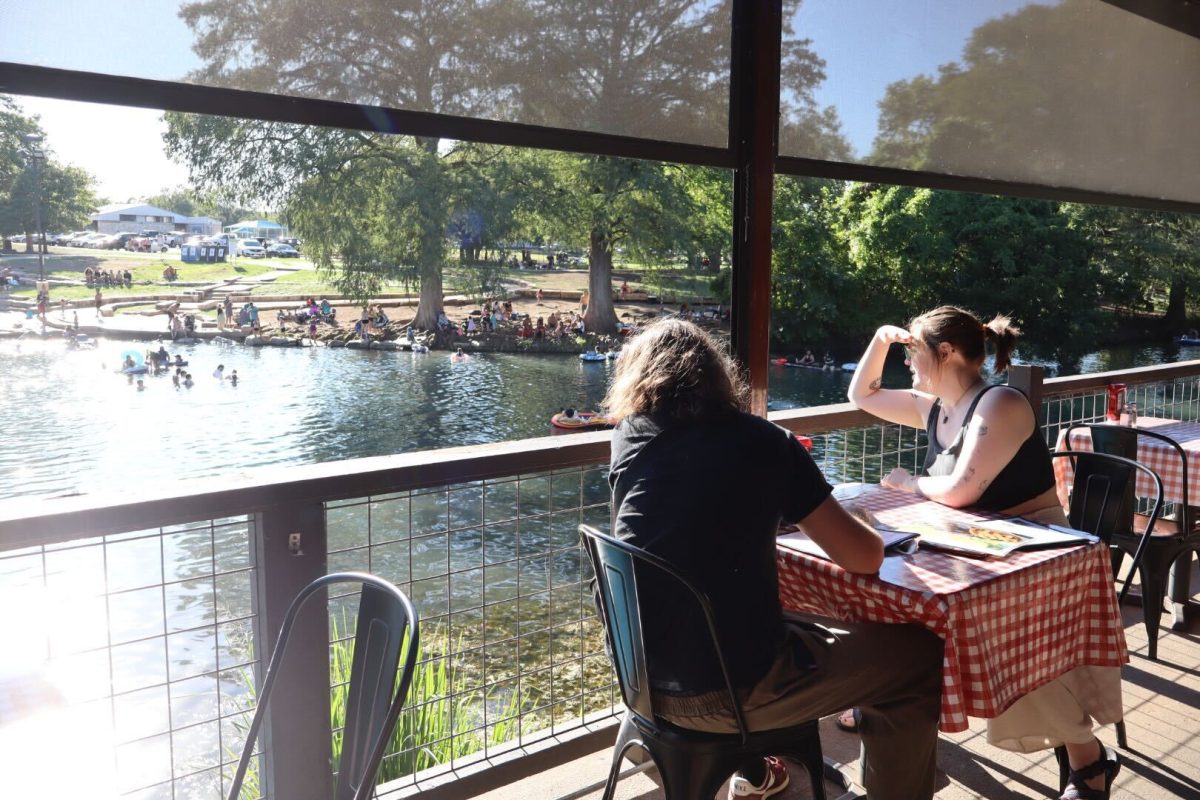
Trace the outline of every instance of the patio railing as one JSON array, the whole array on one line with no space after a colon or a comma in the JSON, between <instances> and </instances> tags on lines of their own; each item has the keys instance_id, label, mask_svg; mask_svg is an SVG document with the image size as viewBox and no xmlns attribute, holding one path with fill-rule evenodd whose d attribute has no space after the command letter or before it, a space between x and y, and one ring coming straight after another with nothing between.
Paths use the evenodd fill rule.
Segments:
<instances>
[{"instance_id":1,"label":"patio railing","mask_svg":"<svg viewBox=\"0 0 1200 800\"><path fill-rule=\"evenodd\" d=\"M607 744L620 703L587 587L588 571L575 531L581 522L608 525L608 434L602 432L261 471L238 478L193 482L143 497L32 499L0 503L0 596L26 620L23 655L62 687L66 705L87 710L109 728L117 789L136 798L221 798L242 744L255 687L288 603L302 585L331 570L365 569L394 581L412 597L422 616L423 658L395 750L384 762L381 788L397 795L464 796ZM311 614L288 647L294 680L277 688L254 781L275 798L314 796L330 781L325 767L338 745L338 713L352 597L330 597L328 618ZM1040 407L1048 443L1068 423L1103 419L1109 382L1128 383L1142 413L1190 420L1200 418L1200 361L1142 369L1042 381L1037 369L1019 368L1012 377ZM915 470L924 458L925 432L880 422L845 404L774 413L773 420L814 440L813 454L831 481L875 481L896 465Z\"/></svg>"}]
</instances>

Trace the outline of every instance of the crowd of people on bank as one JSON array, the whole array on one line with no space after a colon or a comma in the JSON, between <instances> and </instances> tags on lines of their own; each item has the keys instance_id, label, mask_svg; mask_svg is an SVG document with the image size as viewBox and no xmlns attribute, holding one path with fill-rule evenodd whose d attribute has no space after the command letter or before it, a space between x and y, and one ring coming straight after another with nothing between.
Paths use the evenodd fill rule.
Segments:
<instances>
[{"instance_id":1,"label":"crowd of people on bank","mask_svg":"<svg viewBox=\"0 0 1200 800\"><path fill-rule=\"evenodd\" d=\"M106 270L97 268L87 267L84 271L85 282L89 288L102 287L131 288L133 283L132 273L128 270Z\"/></svg>"}]
</instances>

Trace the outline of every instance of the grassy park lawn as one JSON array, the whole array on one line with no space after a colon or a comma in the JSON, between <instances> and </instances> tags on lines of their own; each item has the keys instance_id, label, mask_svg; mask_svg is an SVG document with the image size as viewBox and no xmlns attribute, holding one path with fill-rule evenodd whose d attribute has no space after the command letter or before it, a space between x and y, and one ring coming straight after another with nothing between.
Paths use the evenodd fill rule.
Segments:
<instances>
[{"instance_id":1,"label":"grassy park lawn","mask_svg":"<svg viewBox=\"0 0 1200 800\"><path fill-rule=\"evenodd\" d=\"M175 253L159 254L142 254L119 251L83 251L72 248L52 248L45 262L47 278L83 281L86 268L113 271L130 271L133 282L133 288L101 287L105 297L152 293L166 294L184 291L179 283L213 283L228 278L258 276L274 270L277 264L263 260L240 259L235 263L183 263ZM91 297L95 289L82 286L60 286L52 288L52 296L73 299ZM8 262L29 273L36 271L36 256ZM171 265L178 271L178 280L172 284L162 280L162 270ZM32 296L34 292L32 288L14 292L15 296Z\"/></svg>"}]
</instances>

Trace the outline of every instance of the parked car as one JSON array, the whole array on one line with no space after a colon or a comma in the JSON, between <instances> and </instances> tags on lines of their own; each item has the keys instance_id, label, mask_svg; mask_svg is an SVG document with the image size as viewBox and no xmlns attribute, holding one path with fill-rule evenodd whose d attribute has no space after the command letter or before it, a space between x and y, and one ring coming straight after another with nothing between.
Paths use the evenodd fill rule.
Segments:
<instances>
[{"instance_id":1,"label":"parked car","mask_svg":"<svg viewBox=\"0 0 1200 800\"><path fill-rule=\"evenodd\" d=\"M104 247L107 249L124 249L130 240L138 237L138 234L131 232L119 232L115 234L112 234L110 240L105 243Z\"/></svg>"},{"instance_id":2,"label":"parked car","mask_svg":"<svg viewBox=\"0 0 1200 800\"><path fill-rule=\"evenodd\" d=\"M295 249L297 253L301 252L301 243L298 238L290 237L285 237L278 240L278 243L288 245Z\"/></svg>"},{"instance_id":3,"label":"parked car","mask_svg":"<svg viewBox=\"0 0 1200 800\"><path fill-rule=\"evenodd\" d=\"M67 235L62 244L75 247L79 247L83 246L83 240L94 233L92 231L84 230L74 232L71 234Z\"/></svg>"},{"instance_id":4,"label":"parked car","mask_svg":"<svg viewBox=\"0 0 1200 800\"><path fill-rule=\"evenodd\" d=\"M80 246L94 249L98 249L102 247L102 243L109 238L107 234L97 233L90 233L80 240Z\"/></svg>"},{"instance_id":5,"label":"parked car","mask_svg":"<svg viewBox=\"0 0 1200 800\"><path fill-rule=\"evenodd\" d=\"M261 258L266 255L266 251L257 240L249 239L239 240L237 247L238 255L254 258Z\"/></svg>"},{"instance_id":6,"label":"parked car","mask_svg":"<svg viewBox=\"0 0 1200 800\"><path fill-rule=\"evenodd\" d=\"M287 258L299 257L300 253L291 245L279 242L274 242L267 246L266 253L269 256Z\"/></svg>"}]
</instances>

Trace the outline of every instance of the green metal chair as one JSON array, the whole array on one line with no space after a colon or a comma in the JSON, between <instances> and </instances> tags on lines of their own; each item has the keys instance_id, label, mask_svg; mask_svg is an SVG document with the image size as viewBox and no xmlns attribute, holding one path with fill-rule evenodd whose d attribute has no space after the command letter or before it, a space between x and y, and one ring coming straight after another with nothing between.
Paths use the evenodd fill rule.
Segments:
<instances>
[{"instance_id":1,"label":"green metal chair","mask_svg":"<svg viewBox=\"0 0 1200 800\"><path fill-rule=\"evenodd\" d=\"M579 530L594 570L608 643L627 710L619 731L603 800L612 799L623 757L632 747L640 747L650 755L661 775L665 800L689 800L711 798L747 756L785 755L804 765L809 773L814 799L825 800L824 765L817 720L792 728L764 731L749 731L723 655L709 598L662 559L584 524ZM738 734L714 734L677 727L657 715L645 651L637 589L639 575L648 570L656 573L655 578L677 582L696 602L692 609L680 608L678 614L697 613L706 621L713 653L720 666L729 699L729 708L737 723Z\"/></svg>"},{"instance_id":2,"label":"green metal chair","mask_svg":"<svg viewBox=\"0 0 1200 800\"><path fill-rule=\"evenodd\" d=\"M303 588L288 608L263 684L258 693L258 703L228 796L228 800L237 800L275 681L281 668L289 637L297 615L307 600L328 586L340 583L360 583L362 588L359 602L342 749L334 800L366 800L373 794L375 778L411 682L419 647L419 622L416 610L403 592L386 580L369 574L348 572L330 574L317 579Z\"/></svg>"}]
</instances>

